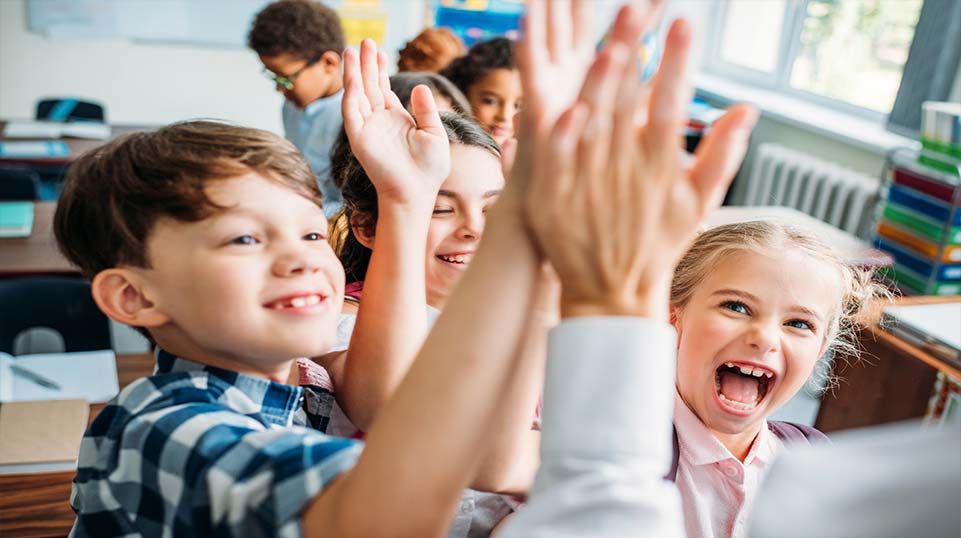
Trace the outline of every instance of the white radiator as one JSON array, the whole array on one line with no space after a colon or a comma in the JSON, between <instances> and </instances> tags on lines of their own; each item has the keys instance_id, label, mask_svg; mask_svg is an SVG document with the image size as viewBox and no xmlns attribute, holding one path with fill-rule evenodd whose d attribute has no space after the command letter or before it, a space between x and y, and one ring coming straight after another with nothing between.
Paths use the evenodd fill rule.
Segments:
<instances>
[{"instance_id":1,"label":"white radiator","mask_svg":"<svg viewBox=\"0 0 961 538\"><path fill-rule=\"evenodd\" d=\"M834 163L772 143L766 143L759 146L752 169L748 177L738 177L738 188L732 201L734 205L762 206L771 205L792 207L855 235L863 235L869 232L865 224L870 218L877 200L879 184L878 179L844 168Z\"/></svg>"}]
</instances>

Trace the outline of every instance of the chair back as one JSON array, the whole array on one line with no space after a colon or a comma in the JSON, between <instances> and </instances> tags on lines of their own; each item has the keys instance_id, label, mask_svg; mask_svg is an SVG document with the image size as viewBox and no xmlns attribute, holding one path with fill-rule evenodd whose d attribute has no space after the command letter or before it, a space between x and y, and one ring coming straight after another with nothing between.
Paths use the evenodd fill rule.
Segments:
<instances>
[{"instance_id":1,"label":"chair back","mask_svg":"<svg viewBox=\"0 0 961 538\"><path fill-rule=\"evenodd\" d=\"M36 327L47 327L61 334L66 352L89 351L112 348L108 318L100 311L92 297L89 283L79 278L67 277L26 277L4 280L0 280L0 351L13 354L15 340L20 333Z\"/></svg>"},{"instance_id":2,"label":"chair back","mask_svg":"<svg viewBox=\"0 0 961 538\"><path fill-rule=\"evenodd\" d=\"M36 120L58 121L62 122L79 120L105 122L105 110L103 105L73 98L54 98L41 100L37 103L36 114Z\"/></svg>"},{"instance_id":3,"label":"chair back","mask_svg":"<svg viewBox=\"0 0 961 538\"><path fill-rule=\"evenodd\" d=\"M38 173L34 170L26 167L0 165L0 200L9 201L30 201L39 199L40 181Z\"/></svg>"}]
</instances>

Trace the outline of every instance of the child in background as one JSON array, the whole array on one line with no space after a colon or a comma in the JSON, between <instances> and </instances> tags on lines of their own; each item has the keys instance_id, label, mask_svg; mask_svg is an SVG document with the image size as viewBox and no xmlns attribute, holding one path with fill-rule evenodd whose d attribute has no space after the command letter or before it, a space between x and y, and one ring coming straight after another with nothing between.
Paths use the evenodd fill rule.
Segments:
<instances>
[{"instance_id":1,"label":"child in background","mask_svg":"<svg viewBox=\"0 0 961 538\"><path fill-rule=\"evenodd\" d=\"M461 56L466 52L466 48L460 38L447 28L426 28L414 38L406 43L403 49L398 52L398 72L412 71L437 73L445 67L455 58Z\"/></svg>"},{"instance_id":2,"label":"child in background","mask_svg":"<svg viewBox=\"0 0 961 538\"><path fill-rule=\"evenodd\" d=\"M343 33L337 13L318 1L308 0L282 0L270 4L257 14L248 36L248 46L258 54L267 75L286 99L282 111L285 136L298 148L308 161L323 195L324 213L329 218L342 206L342 199L330 177L330 154L342 126L341 107L343 88L341 52L345 47Z\"/></svg>"},{"instance_id":3,"label":"child in background","mask_svg":"<svg viewBox=\"0 0 961 538\"><path fill-rule=\"evenodd\" d=\"M463 92L471 106L474 117L482 125L500 145L513 136L513 117L520 108L523 93L519 73L516 66L514 55L514 43L506 37L475 43L465 55L454 60L439 73L448 79Z\"/></svg>"},{"instance_id":4,"label":"child in background","mask_svg":"<svg viewBox=\"0 0 961 538\"><path fill-rule=\"evenodd\" d=\"M819 431L801 425L768 421L768 417L801 389L820 357L833 348L856 351L850 342L853 324L861 305L882 289L870 281L869 275L843 265L828 248L809 234L786 225L760 221L719 226L701 234L676 267L671 290L672 319L678 333L677 386L678 396L674 418L677 446L674 477L681 494L688 537L746 537L749 512L765 473L784 443L825 439Z\"/></svg>"}]
</instances>

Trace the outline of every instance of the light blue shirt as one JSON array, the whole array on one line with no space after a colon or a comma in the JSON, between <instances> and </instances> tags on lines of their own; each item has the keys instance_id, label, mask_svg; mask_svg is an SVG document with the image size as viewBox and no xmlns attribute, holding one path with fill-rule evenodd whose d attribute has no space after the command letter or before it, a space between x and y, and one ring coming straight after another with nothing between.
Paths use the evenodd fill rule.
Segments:
<instances>
[{"instance_id":1,"label":"light blue shirt","mask_svg":"<svg viewBox=\"0 0 961 538\"><path fill-rule=\"evenodd\" d=\"M305 157L316 178L323 197L323 209L328 219L344 205L342 195L333 182L331 175L331 152L342 128L342 117L341 106L343 95L343 89L332 95L316 100L302 109L286 100L282 110L285 137L295 145Z\"/></svg>"}]
</instances>

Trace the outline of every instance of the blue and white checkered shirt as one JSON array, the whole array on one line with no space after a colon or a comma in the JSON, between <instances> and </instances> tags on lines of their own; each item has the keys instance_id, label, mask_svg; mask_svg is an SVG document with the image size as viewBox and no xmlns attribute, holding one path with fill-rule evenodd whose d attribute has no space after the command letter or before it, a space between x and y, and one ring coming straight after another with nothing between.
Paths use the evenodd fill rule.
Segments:
<instances>
[{"instance_id":1,"label":"blue and white checkered shirt","mask_svg":"<svg viewBox=\"0 0 961 538\"><path fill-rule=\"evenodd\" d=\"M158 350L156 374L128 385L95 419L83 438L70 503L78 515L70 536L299 536L301 511L332 479L353 466L363 446L355 441L331 437L305 426L304 420L316 421L302 411L304 389L192 362Z\"/></svg>"}]
</instances>

